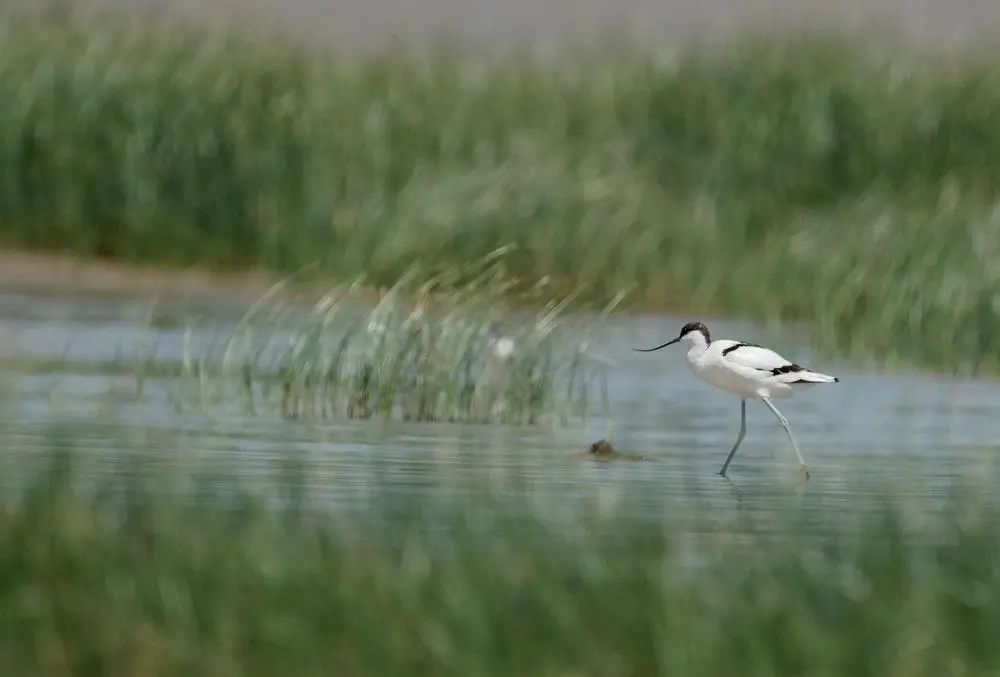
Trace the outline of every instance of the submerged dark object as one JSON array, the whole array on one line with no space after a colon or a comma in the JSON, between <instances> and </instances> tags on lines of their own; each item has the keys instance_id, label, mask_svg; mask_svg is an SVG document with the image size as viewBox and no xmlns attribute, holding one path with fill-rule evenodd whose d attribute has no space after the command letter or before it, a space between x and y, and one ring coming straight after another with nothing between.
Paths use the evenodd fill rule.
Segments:
<instances>
[{"instance_id":1,"label":"submerged dark object","mask_svg":"<svg viewBox=\"0 0 1000 677\"><path fill-rule=\"evenodd\" d=\"M601 457L609 457L617 454L617 452L609 442L603 439L602 439L590 445L589 449L589 453L594 456Z\"/></svg>"},{"instance_id":2,"label":"submerged dark object","mask_svg":"<svg viewBox=\"0 0 1000 677\"><path fill-rule=\"evenodd\" d=\"M602 461L609 460L644 461L648 459L643 455L626 452L621 452L614 448L610 442L604 439L602 439L591 444L588 449L587 456L591 458L598 459Z\"/></svg>"}]
</instances>

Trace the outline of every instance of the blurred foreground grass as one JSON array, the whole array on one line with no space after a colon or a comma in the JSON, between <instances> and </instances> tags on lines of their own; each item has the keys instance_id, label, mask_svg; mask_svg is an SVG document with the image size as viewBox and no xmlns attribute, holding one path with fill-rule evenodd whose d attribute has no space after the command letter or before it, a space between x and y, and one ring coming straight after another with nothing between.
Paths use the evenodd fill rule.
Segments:
<instances>
[{"instance_id":1,"label":"blurred foreground grass","mask_svg":"<svg viewBox=\"0 0 1000 677\"><path fill-rule=\"evenodd\" d=\"M313 265L333 277L389 284L415 261L440 270L513 244L512 271L530 281L546 276L565 288L583 287L598 301L630 288L638 305L808 322L820 348L966 370L1000 367L1000 211L996 210L1000 172L1000 64L995 53L921 54L880 41L821 34L743 40L665 58L628 49L602 49L545 60L520 55L487 60L439 50L389 50L364 56L339 54L245 33L226 33L125 17L33 19L8 15L0 23L0 243L132 260L291 269Z\"/></svg>"},{"instance_id":2,"label":"blurred foreground grass","mask_svg":"<svg viewBox=\"0 0 1000 677\"><path fill-rule=\"evenodd\" d=\"M1000 554L995 510L958 502L940 518L937 530L923 529L912 542L904 510L890 502L859 531L831 539L808 534L790 512L770 535L704 536L694 550L678 519L661 530L630 521L603 522L581 512L578 525L558 529L533 518L509 518L481 494L468 509L432 526L416 504L397 521L349 521L314 510L307 496L289 492L283 508L213 480L204 484L196 502L164 489L162 474L121 476L84 489L70 455L55 453L48 469L26 492L9 493L0 510L0 664L5 674L198 675L335 674L588 675L986 675L1000 670Z\"/></svg>"}]
</instances>

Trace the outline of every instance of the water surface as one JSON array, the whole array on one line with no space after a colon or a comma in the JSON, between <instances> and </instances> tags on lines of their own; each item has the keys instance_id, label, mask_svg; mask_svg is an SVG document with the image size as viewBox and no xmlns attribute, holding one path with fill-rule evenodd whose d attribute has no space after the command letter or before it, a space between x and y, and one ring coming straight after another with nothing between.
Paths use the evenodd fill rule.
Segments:
<instances>
[{"instance_id":1,"label":"water surface","mask_svg":"<svg viewBox=\"0 0 1000 677\"><path fill-rule=\"evenodd\" d=\"M687 318L660 316L615 317L597 332L596 351L617 364L607 372L611 406L608 413L565 425L520 427L345 420L289 421L268 410L249 415L238 406L192 407L179 401L178 392L188 386L171 379L147 379L139 393L134 375L95 368L139 356L164 363L181 361L186 346L209 346L245 312L238 304L151 306L147 299L84 298L0 293L0 360L4 366L0 396L0 469L5 485L12 488L33 472L54 444L82 451L84 476L96 481L129 473L165 486L198 472L280 495L292 487L332 513L353 519L392 520L402 511L419 510L431 517L441 511L475 506L486 492L510 498L509 511L527 510L567 524L595 514L608 521L638 520L656 527L679 523L694 513L702 527L729 533L778 529L776 513L792 507L812 530L823 532L865 520L886 495L912 503L916 516L932 518L957 489L975 490L991 501L989 486L999 478L996 416L1000 411L1000 382L918 374L866 372L825 360L818 365L806 346L751 325L710 321L712 332L771 345L790 358L842 378L839 384L817 387L778 404L791 423L814 476L807 484L800 481L792 452L777 422L761 404L750 406L747 437L725 480L716 474L738 430L739 400L711 389L689 374L680 349L640 355L629 348L654 344L674 334ZM591 441L608 437L619 450L645 458L596 461L585 453Z\"/></svg>"}]
</instances>

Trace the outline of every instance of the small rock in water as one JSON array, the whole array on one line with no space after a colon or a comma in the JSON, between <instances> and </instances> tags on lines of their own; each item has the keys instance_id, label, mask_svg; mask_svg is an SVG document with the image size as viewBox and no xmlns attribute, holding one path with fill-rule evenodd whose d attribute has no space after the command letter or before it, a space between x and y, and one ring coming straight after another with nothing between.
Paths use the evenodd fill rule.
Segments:
<instances>
[{"instance_id":1,"label":"small rock in water","mask_svg":"<svg viewBox=\"0 0 1000 677\"><path fill-rule=\"evenodd\" d=\"M614 455L616 452L612 445L606 440L602 439L592 444L589 449L589 453L595 456L602 457Z\"/></svg>"}]
</instances>

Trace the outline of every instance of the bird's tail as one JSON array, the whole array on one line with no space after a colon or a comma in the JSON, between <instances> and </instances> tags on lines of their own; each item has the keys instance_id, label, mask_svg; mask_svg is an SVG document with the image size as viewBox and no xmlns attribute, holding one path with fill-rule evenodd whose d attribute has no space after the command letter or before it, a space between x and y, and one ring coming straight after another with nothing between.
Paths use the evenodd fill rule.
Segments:
<instances>
[{"instance_id":1,"label":"bird's tail","mask_svg":"<svg viewBox=\"0 0 1000 677\"><path fill-rule=\"evenodd\" d=\"M796 378L794 382L801 383L812 383L816 384L823 383L832 383L839 382L839 378L832 376L807 370L804 370L794 374Z\"/></svg>"}]
</instances>

